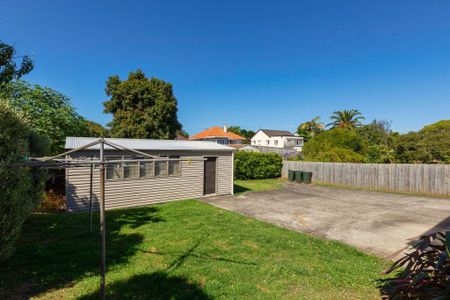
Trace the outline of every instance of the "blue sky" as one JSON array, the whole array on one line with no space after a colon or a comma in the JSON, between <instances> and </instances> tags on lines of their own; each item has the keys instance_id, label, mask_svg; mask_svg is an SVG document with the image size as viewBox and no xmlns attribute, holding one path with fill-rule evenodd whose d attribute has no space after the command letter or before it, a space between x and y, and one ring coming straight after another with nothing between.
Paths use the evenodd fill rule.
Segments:
<instances>
[{"instance_id":1,"label":"blue sky","mask_svg":"<svg viewBox=\"0 0 450 300\"><path fill-rule=\"evenodd\" d=\"M420 129L423 125L450 118L450 1L215 1L66 1L0 0L0 40L14 45L20 54L30 54L37 66L24 80L53 88L69 96L80 114L104 125L112 116L103 113L105 80L111 75L127 76L128 72L140 68L149 76L154 76L172 83L179 103L179 118L185 129L192 134L213 125L229 124L251 129L266 128L294 130L298 124L318 115L326 122L334 110L357 108L368 118L392 120L392 129L402 132Z\"/></svg>"}]
</instances>

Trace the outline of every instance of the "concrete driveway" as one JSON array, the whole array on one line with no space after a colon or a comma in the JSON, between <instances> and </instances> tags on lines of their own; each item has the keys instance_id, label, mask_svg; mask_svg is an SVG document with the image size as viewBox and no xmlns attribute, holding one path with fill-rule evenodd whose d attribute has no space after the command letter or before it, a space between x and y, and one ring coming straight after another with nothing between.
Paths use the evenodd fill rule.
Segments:
<instances>
[{"instance_id":1,"label":"concrete driveway","mask_svg":"<svg viewBox=\"0 0 450 300\"><path fill-rule=\"evenodd\" d=\"M403 248L412 240L422 234L444 229L450 229L450 199L420 197L337 188L291 183L286 183L284 189L275 191L247 193L242 195L207 198L202 200L215 206L240 213L261 220L295 230L346 243L370 253L386 257Z\"/></svg>"}]
</instances>

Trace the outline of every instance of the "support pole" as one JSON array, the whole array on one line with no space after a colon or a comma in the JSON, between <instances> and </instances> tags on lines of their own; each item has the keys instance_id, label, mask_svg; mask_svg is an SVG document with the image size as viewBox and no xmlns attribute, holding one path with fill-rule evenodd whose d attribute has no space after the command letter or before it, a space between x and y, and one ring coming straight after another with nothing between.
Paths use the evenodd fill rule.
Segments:
<instances>
[{"instance_id":1,"label":"support pole","mask_svg":"<svg viewBox=\"0 0 450 300\"><path fill-rule=\"evenodd\" d=\"M101 265L100 263L101 280L100 293L101 299L105 299L105 268L106 258L105 254L106 250L105 239L105 167L104 152L104 148L105 142L103 138L100 141L100 225L101 247Z\"/></svg>"},{"instance_id":2,"label":"support pole","mask_svg":"<svg viewBox=\"0 0 450 300\"><path fill-rule=\"evenodd\" d=\"M90 217L89 226L89 232L92 233L92 225L93 211L92 207L93 195L93 165L91 162L90 169L90 184L89 203L89 219ZM92 157L91 160L92 162Z\"/></svg>"}]
</instances>

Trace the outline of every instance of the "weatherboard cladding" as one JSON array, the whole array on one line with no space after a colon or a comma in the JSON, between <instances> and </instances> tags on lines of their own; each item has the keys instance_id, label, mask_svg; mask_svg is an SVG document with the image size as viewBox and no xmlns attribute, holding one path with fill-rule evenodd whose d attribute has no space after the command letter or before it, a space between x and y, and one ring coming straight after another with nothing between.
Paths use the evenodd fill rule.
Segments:
<instances>
[{"instance_id":1,"label":"weatherboard cladding","mask_svg":"<svg viewBox=\"0 0 450 300\"><path fill-rule=\"evenodd\" d=\"M192 151L188 153L184 151L143 151L149 154L165 156L172 155L180 155L180 158L194 158L190 162L185 160L181 161L181 176L156 177L135 179L105 180L105 205L106 209L122 208L146 205L154 203L200 197L203 197L203 182L204 162L196 159L201 159L206 156L217 156L216 195L232 194L233 177L232 170L232 151ZM66 199L67 209L72 212L85 211L89 209L90 168L75 168L66 170ZM99 170L95 169L93 173L93 208L98 209L99 189ZM98 151L92 150L87 150L71 154L70 158L98 156ZM127 155L118 151L105 150L105 157Z\"/></svg>"}]
</instances>

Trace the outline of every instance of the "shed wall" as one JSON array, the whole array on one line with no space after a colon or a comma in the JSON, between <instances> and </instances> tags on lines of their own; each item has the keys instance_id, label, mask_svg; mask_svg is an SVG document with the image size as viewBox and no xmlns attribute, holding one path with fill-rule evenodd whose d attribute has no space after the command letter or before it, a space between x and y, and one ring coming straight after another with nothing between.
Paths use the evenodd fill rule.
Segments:
<instances>
[{"instance_id":1,"label":"shed wall","mask_svg":"<svg viewBox=\"0 0 450 300\"><path fill-rule=\"evenodd\" d=\"M145 205L160 202L202 197L204 181L204 162L199 160L181 161L181 176L158 177L134 179L118 179L105 181L105 209L111 209ZM216 195L223 195L232 194L233 180L233 165L232 152L191 152L163 151L155 152L145 151L153 155L180 155L180 159L187 158L200 159L206 156L217 156L217 178ZM67 209L72 212L85 211L89 209L90 168L72 168L66 171L66 201ZM99 189L99 170L94 168L93 177L93 203L94 209L98 209ZM83 151L70 156L74 158L85 156L98 157L98 151ZM127 155L118 151L106 151L105 155L116 156Z\"/></svg>"}]
</instances>

